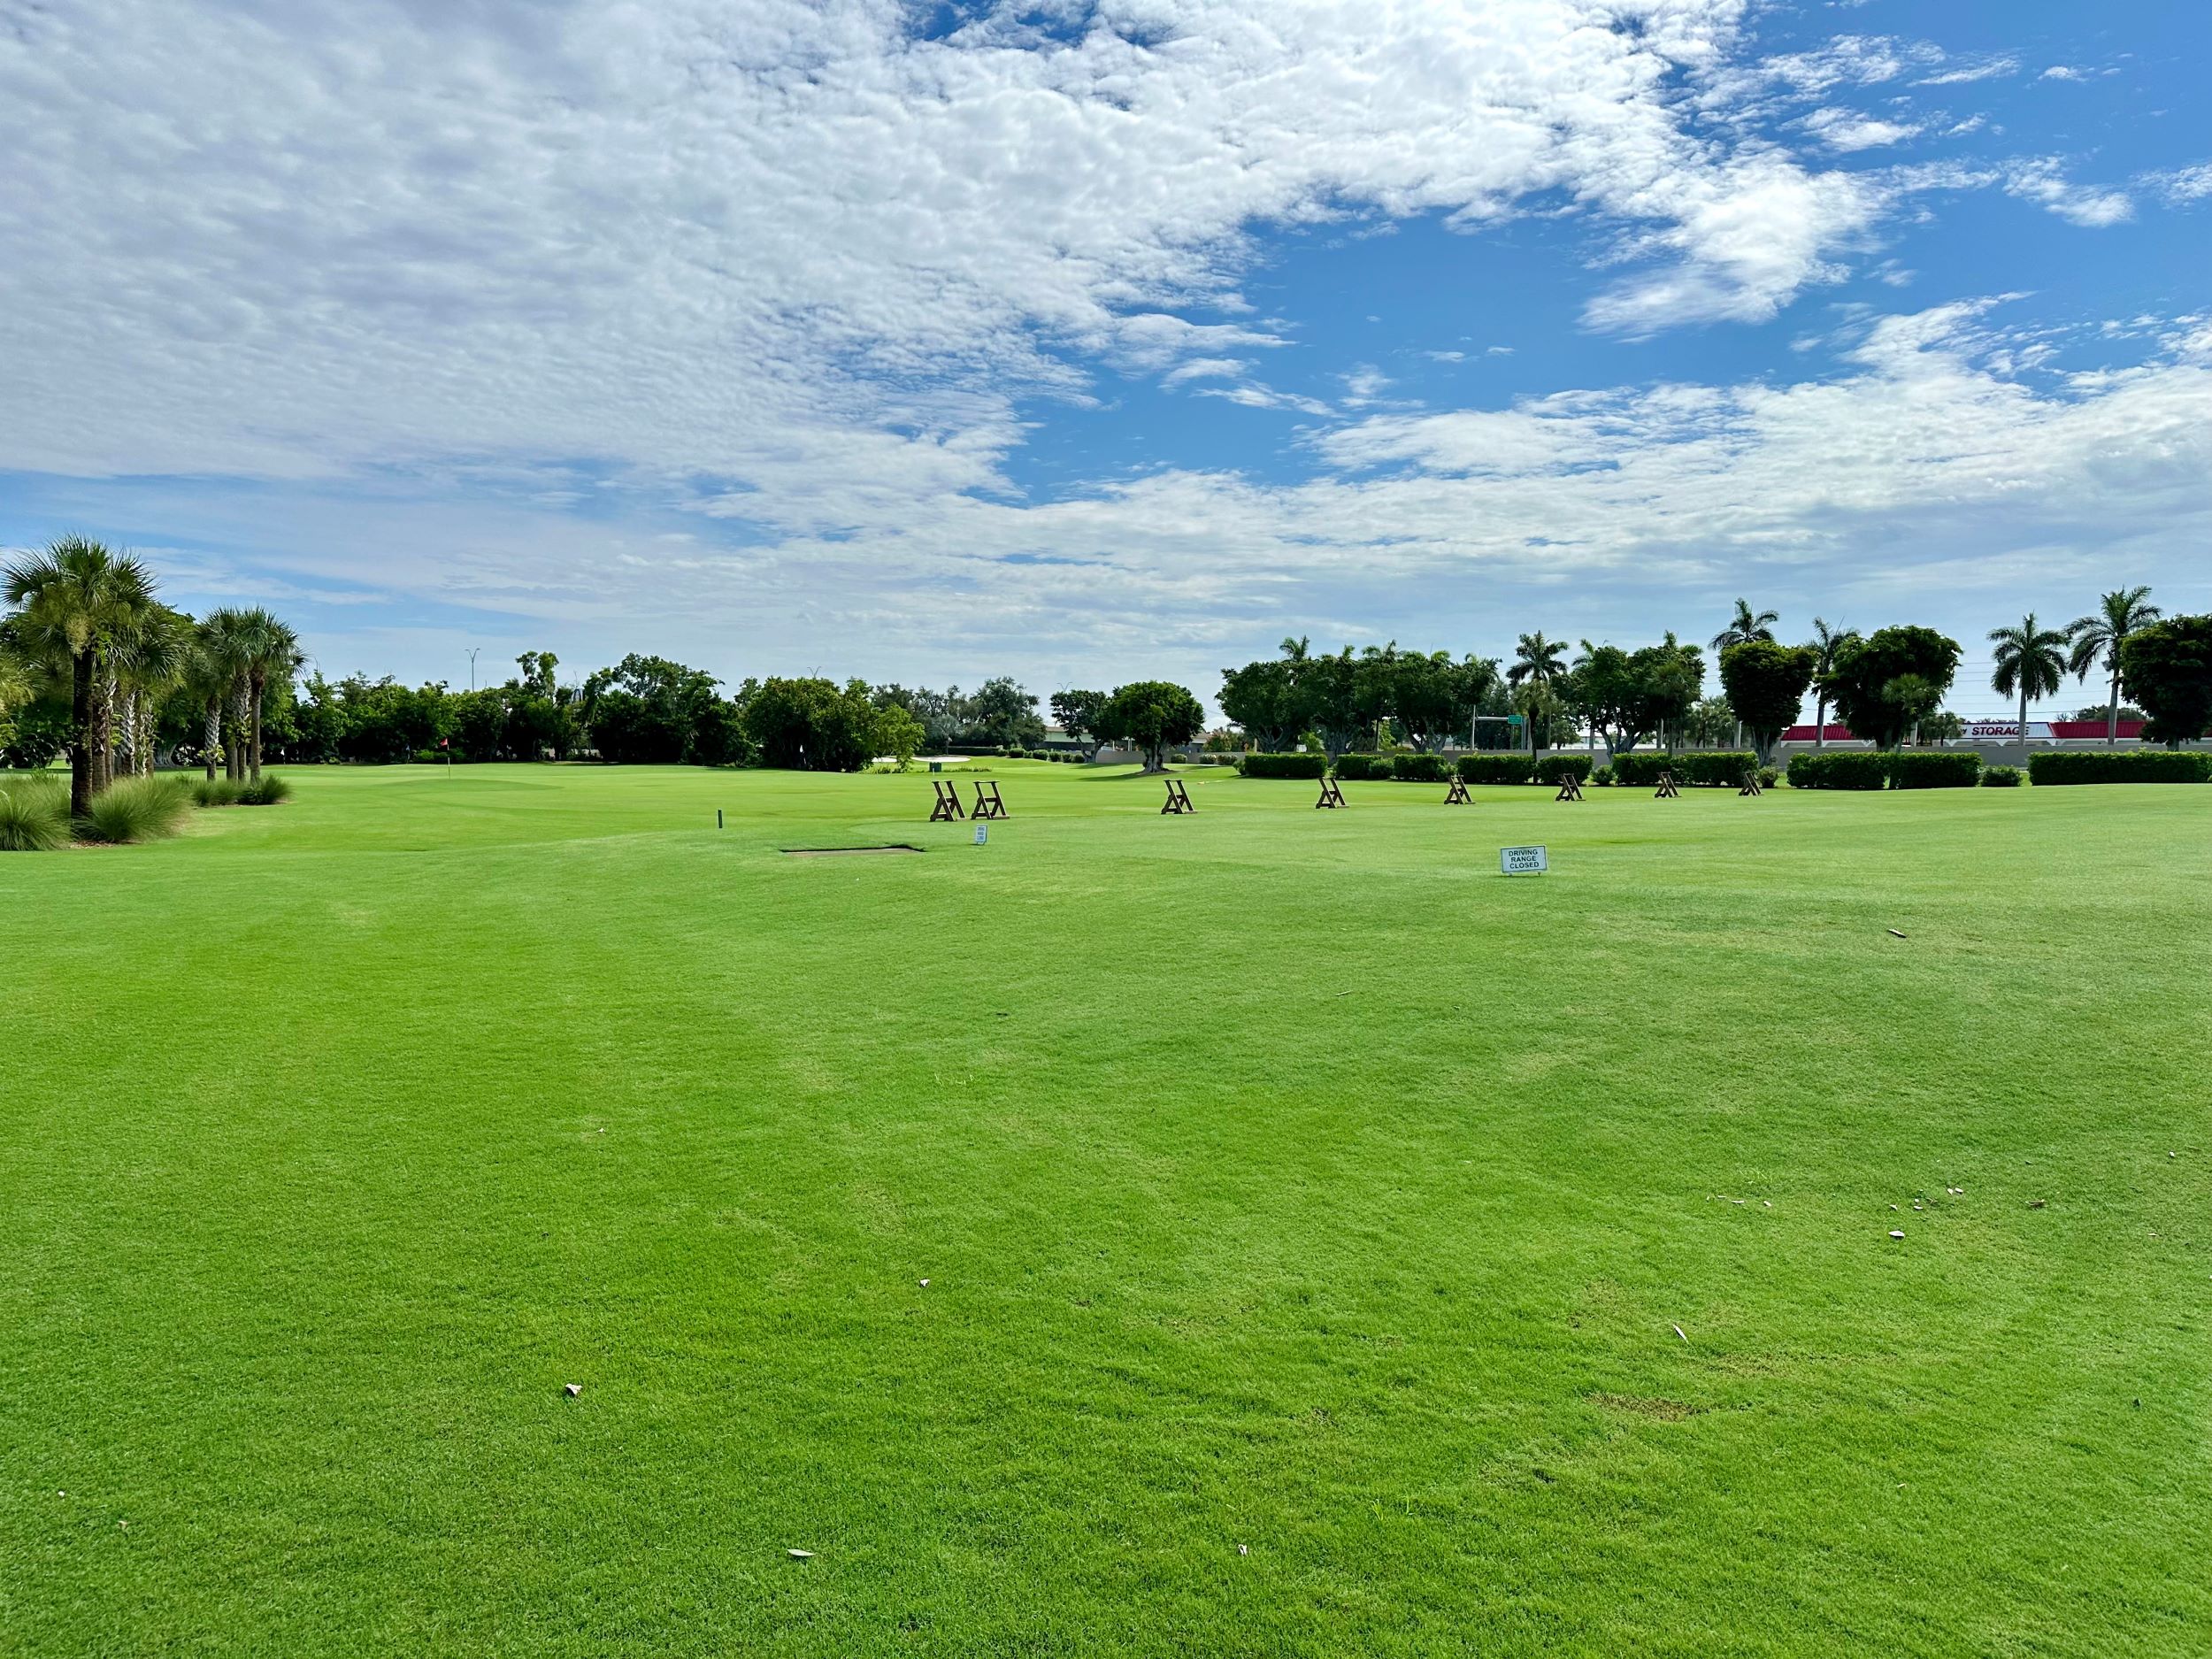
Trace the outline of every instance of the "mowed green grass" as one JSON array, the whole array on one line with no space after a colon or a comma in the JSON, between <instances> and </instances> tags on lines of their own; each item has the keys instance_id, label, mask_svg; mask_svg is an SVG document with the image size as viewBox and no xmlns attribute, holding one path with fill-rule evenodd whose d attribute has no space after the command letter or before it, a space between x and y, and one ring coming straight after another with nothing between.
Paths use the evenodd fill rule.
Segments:
<instances>
[{"instance_id":1,"label":"mowed green grass","mask_svg":"<svg viewBox=\"0 0 2212 1659\"><path fill-rule=\"evenodd\" d=\"M927 826L927 779L550 768L305 770L290 805L199 814L181 841L0 859L0 1650L34 1654L2202 1654L2212 1649L2212 789L2117 787L1862 795L1595 791L1578 807L1535 791L1348 785L1348 811L1313 811L1311 786L1190 773L1196 817L1159 818L1156 781L1002 764L1010 823ZM794 860L778 848L910 840L926 856ZM1500 879L1499 846L1547 842L1551 875Z\"/></svg>"}]
</instances>

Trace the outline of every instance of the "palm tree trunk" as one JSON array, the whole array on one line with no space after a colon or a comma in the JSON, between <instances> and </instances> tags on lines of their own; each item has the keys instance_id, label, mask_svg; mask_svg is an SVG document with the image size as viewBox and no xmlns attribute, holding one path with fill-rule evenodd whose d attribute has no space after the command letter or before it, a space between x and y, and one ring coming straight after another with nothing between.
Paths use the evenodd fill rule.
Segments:
<instances>
[{"instance_id":1,"label":"palm tree trunk","mask_svg":"<svg viewBox=\"0 0 2212 1659\"><path fill-rule=\"evenodd\" d=\"M93 793L98 794L113 781L113 689L111 678L103 672L94 676L92 718L94 732L91 780Z\"/></svg>"},{"instance_id":2,"label":"palm tree trunk","mask_svg":"<svg viewBox=\"0 0 2212 1659\"><path fill-rule=\"evenodd\" d=\"M226 777L234 781L244 781L246 741L245 736L247 693L242 684L234 687L229 698L227 740L225 744Z\"/></svg>"},{"instance_id":3,"label":"palm tree trunk","mask_svg":"<svg viewBox=\"0 0 2212 1659\"><path fill-rule=\"evenodd\" d=\"M98 739L95 728L93 680L93 653L88 649L75 655L73 663L72 688L72 724L74 741L72 747L71 809L73 816L81 817L87 813L94 789L92 759Z\"/></svg>"},{"instance_id":4,"label":"palm tree trunk","mask_svg":"<svg viewBox=\"0 0 2212 1659\"><path fill-rule=\"evenodd\" d=\"M1816 749L1825 749L1824 729L1825 726L1826 700L1824 695L1816 698Z\"/></svg>"},{"instance_id":5,"label":"palm tree trunk","mask_svg":"<svg viewBox=\"0 0 2212 1659\"><path fill-rule=\"evenodd\" d=\"M2022 678L2019 702L2020 741L2024 764L2029 750L2028 710L2028 688L2024 674Z\"/></svg>"},{"instance_id":6,"label":"palm tree trunk","mask_svg":"<svg viewBox=\"0 0 2212 1659\"><path fill-rule=\"evenodd\" d=\"M220 746L220 701L219 696L209 700L204 710L204 763L205 780L211 782L215 779L216 752Z\"/></svg>"},{"instance_id":7,"label":"palm tree trunk","mask_svg":"<svg viewBox=\"0 0 2212 1659\"><path fill-rule=\"evenodd\" d=\"M263 704L266 680L258 674L252 679L250 689L250 775L251 782L259 783L262 772Z\"/></svg>"},{"instance_id":8,"label":"palm tree trunk","mask_svg":"<svg viewBox=\"0 0 2212 1659\"><path fill-rule=\"evenodd\" d=\"M2120 700L2120 675L2116 668L2111 679L2108 727L2108 746L2116 745L2117 716Z\"/></svg>"}]
</instances>

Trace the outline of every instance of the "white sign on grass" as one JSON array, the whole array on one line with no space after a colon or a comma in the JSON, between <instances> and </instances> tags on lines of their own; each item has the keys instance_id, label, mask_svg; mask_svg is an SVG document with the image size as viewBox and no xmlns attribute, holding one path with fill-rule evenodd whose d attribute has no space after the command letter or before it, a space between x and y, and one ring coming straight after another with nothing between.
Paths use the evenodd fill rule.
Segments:
<instances>
[{"instance_id":1,"label":"white sign on grass","mask_svg":"<svg viewBox=\"0 0 2212 1659\"><path fill-rule=\"evenodd\" d=\"M975 825L974 845L984 845L987 843L987 826L983 824Z\"/></svg>"},{"instance_id":2,"label":"white sign on grass","mask_svg":"<svg viewBox=\"0 0 2212 1659\"><path fill-rule=\"evenodd\" d=\"M1509 875L1539 874L1548 871L1547 849L1541 845L1503 848L1500 855L1502 873Z\"/></svg>"}]
</instances>

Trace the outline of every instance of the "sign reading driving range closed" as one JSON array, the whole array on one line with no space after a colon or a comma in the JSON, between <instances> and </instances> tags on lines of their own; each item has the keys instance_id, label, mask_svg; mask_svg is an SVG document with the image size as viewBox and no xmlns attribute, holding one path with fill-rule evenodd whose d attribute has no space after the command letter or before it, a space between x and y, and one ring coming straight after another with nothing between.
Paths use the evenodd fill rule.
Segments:
<instances>
[{"instance_id":1,"label":"sign reading driving range closed","mask_svg":"<svg viewBox=\"0 0 2212 1659\"><path fill-rule=\"evenodd\" d=\"M1545 873L1548 869L1547 849L1541 845L1503 848L1500 854L1502 873L1507 875L1526 875Z\"/></svg>"}]
</instances>

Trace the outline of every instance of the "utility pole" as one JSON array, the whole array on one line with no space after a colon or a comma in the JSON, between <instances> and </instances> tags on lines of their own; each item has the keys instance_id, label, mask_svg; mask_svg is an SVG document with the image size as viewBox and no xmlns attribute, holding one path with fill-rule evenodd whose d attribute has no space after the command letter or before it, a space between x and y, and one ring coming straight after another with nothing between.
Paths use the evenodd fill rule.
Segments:
<instances>
[{"instance_id":1,"label":"utility pole","mask_svg":"<svg viewBox=\"0 0 2212 1659\"><path fill-rule=\"evenodd\" d=\"M471 665L471 688L472 694L476 687L475 681L476 662L481 648L469 648L467 653Z\"/></svg>"}]
</instances>

